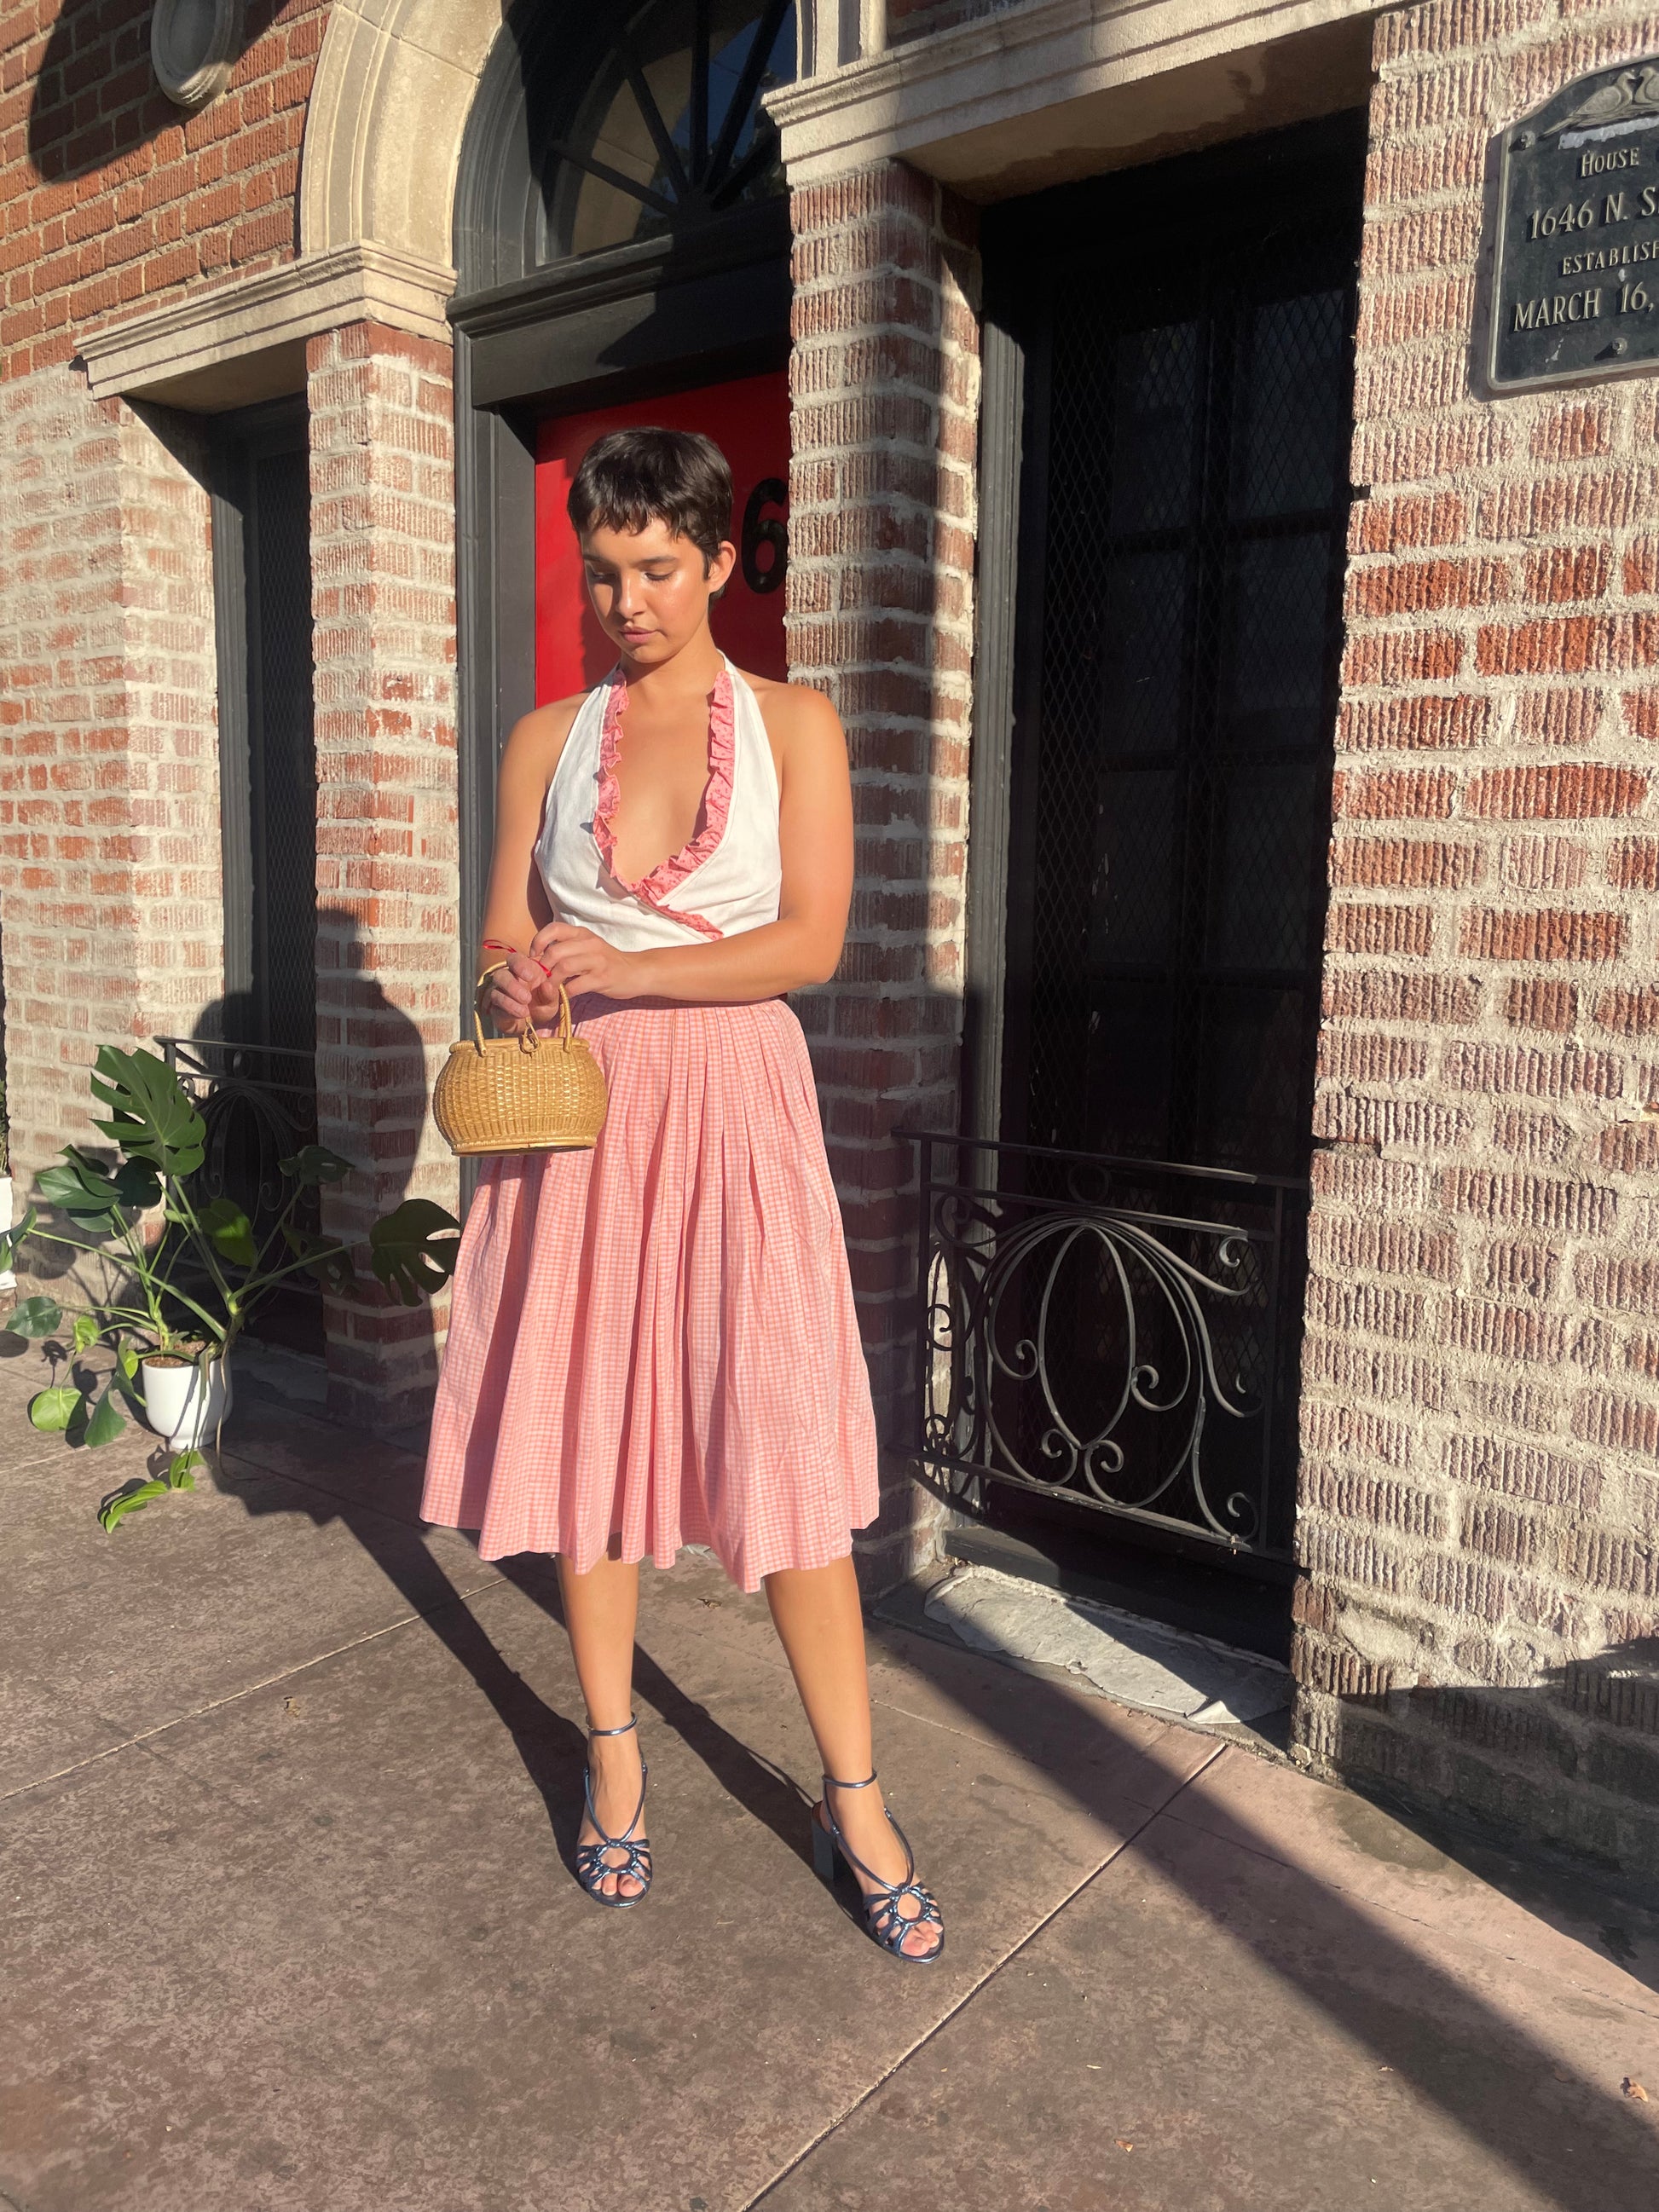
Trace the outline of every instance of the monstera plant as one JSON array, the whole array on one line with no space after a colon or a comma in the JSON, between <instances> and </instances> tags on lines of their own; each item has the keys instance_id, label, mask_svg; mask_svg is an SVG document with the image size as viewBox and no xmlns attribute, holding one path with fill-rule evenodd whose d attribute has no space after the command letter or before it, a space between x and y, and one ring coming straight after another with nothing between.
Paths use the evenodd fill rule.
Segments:
<instances>
[{"instance_id":1,"label":"monstera plant","mask_svg":"<svg viewBox=\"0 0 1659 2212\"><path fill-rule=\"evenodd\" d=\"M191 1187L204 1158L207 1127L176 1073L153 1052L102 1048L95 1058L90 1088L102 1115L93 1121L118 1155L112 1161L71 1144L38 1180L38 1191L66 1226L45 1228L33 1205L14 1229L0 1234L0 1267L9 1266L29 1239L103 1260L112 1292L76 1306L52 1295L22 1299L4 1323L11 1334L64 1345L67 1373L30 1401L33 1425L95 1447L112 1441L127 1425L123 1407L141 1412L173 1449L163 1475L131 1481L105 1499L99 1511L105 1529L168 1491L192 1487L201 1442L221 1427L230 1402L229 1353L260 1307L287 1279L306 1272L340 1294L352 1291L357 1279L349 1247L300 1221L308 1194L352 1173L354 1164L323 1145L308 1144L279 1164L284 1193L271 1220L259 1230L234 1198L204 1195ZM376 1221L368 1232L369 1259L377 1280L408 1306L441 1287L453 1270L459 1224L434 1201L410 1198Z\"/></svg>"}]
</instances>

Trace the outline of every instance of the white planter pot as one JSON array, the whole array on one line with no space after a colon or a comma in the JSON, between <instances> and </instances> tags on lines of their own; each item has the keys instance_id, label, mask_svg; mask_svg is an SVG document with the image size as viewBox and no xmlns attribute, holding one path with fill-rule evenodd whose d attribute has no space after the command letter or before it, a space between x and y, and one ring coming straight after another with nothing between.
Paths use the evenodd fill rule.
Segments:
<instances>
[{"instance_id":1,"label":"white planter pot","mask_svg":"<svg viewBox=\"0 0 1659 2212\"><path fill-rule=\"evenodd\" d=\"M12 1180L8 1175L0 1176L0 1232L9 1231L13 1224ZM10 1269L0 1270L0 1291L15 1290L16 1286L15 1273Z\"/></svg>"},{"instance_id":2,"label":"white planter pot","mask_svg":"<svg viewBox=\"0 0 1659 2212\"><path fill-rule=\"evenodd\" d=\"M232 1382L226 1362L221 1359L164 1364L152 1358L141 1362L140 1380L147 1420L174 1451L199 1448L204 1442L212 1440L232 1405Z\"/></svg>"}]
</instances>

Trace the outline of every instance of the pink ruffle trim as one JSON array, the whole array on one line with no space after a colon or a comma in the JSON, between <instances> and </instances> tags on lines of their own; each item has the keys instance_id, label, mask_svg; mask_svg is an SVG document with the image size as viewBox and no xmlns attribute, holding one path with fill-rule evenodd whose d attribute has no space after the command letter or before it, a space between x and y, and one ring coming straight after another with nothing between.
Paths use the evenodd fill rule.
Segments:
<instances>
[{"instance_id":1,"label":"pink ruffle trim","mask_svg":"<svg viewBox=\"0 0 1659 2212\"><path fill-rule=\"evenodd\" d=\"M666 918L714 940L724 936L720 928L697 914L677 910L668 903L670 895L714 854L725 832L731 803L735 750L735 706L730 672L723 668L712 690L708 743L708 774L702 806L702 826L684 848L636 882L622 878L615 866L613 817L620 797L616 769L620 751L622 716L628 700L628 687L619 671L613 674L603 719L599 765L599 782L594 816L594 840L606 870L623 890L643 901Z\"/></svg>"}]
</instances>

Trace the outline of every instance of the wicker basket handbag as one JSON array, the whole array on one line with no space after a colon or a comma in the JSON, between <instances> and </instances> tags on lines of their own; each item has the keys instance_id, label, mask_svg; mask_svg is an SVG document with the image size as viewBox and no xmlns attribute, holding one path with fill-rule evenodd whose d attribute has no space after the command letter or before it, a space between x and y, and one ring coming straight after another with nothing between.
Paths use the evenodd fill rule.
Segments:
<instances>
[{"instance_id":1,"label":"wicker basket handbag","mask_svg":"<svg viewBox=\"0 0 1659 2212\"><path fill-rule=\"evenodd\" d=\"M434 1087L433 1110L439 1130L457 1156L497 1154L592 1147L605 1120L608 1099L603 1073L586 1044L574 1035L568 995L561 985L559 1024L556 1035L542 1038L528 1024L520 1036L487 1038L475 1008L475 1038L455 1042ZM508 963L498 963L480 976L479 986Z\"/></svg>"}]
</instances>

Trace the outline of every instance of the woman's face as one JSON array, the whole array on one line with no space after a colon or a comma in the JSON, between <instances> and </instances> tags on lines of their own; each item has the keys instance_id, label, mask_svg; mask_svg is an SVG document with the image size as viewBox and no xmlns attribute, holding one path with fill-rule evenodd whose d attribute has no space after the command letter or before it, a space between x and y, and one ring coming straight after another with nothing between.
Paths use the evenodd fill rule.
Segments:
<instances>
[{"instance_id":1,"label":"woman's face","mask_svg":"<svg viewBox=\"0 0 1659 2212\"><path fill-rule=\"evenodd\" d=\"M640 532L598 527L583 536L581 544L587 590L601 626L628 660L646 668L668 662L707 625L710 600L730 577L737 549L726 541L706 569L702 552L690 539L674 534L664 522L654 519Z\"/></svg>"}]
</instances>

